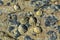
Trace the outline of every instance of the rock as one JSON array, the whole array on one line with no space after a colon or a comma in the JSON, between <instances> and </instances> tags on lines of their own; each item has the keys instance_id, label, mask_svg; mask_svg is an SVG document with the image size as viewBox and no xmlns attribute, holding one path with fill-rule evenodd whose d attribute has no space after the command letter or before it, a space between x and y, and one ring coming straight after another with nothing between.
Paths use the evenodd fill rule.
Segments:
<instances>
[{"instance_id":1,"label":"rock","mask_svg":"<svg viewBox=\"0 0 60 40\"><path fill-rule=\"evenodd\" d=\"M5 5L10 6L10 2L9 2Z\"/></svg>"},{"instance_id":2,"label":"rock","mask_svg":"<svg viewBox=\"0 0 60 40\"><path fill-rule=\"evenodd\" d=\"M21 34L24 34L24 28L23 30L22 25L19 25L18 30Z\"/></svg>"},{"instance_id":3,"label":"rock","mask_svg":"<svg viewBox=\"0 0 60 40\"><path fill-rule=\"evenodd\" d=\"M49 4L50 0L32 0L31 3L31 5L37 8L41 7L45 5Z\"/></svg>"},{"instance_id":4,"label":"rock","mask_svg":"<svg viewBox=\"0 0 60 40\"><path fill-rule=\"evenodd\" d=\"M51 2L55 2L57 0L51 0Z\"/></svg>"},{"instance_id":5,"label":"rock","mask_svg":"<svg viewBox=\"0 0 60 40\"><path fill-rule=\"evenodd\" d=\"M30 25L36 24L37 22L37 18L35 17L30 17L29 22Z\"/></svg>"},{"instance_id":6,"label":"rock","mask_svg":"<svg viewBox=\"0 0 60 40\"><path fill-rule=\"evenodd\" d=\"M24 32L27 32L28 30L27 26L23 24L22 27L24 30Z\"/></svg>"},{"instance_id":7,"label":"rock","mask_svg":"<svg viewBox=\"0 0 60 40\"><path fill-rule=\"evenodd\" d=\"M33 30L34 32L38 34L41 33L42 33L42 28L40 27L35 27Z\"/></svg>"},{"instance_id":8,"label":"rock","mask_svg":"<svg viewBox=\"0 0 60 40\"><path fill-rule=\"evenodd\" d=\"M0 15L2 15L2 10L0 10Z\"/></svg>"},{"instance_id":9,"label":"rock","mask_svg":"<svg viewBox=\"0 0 60 40\"><path fill-rule=\"evenodd\" d=\"M57 36L55 32L50 36L49 40L56 40L57 38Z\"/></svg>"},{"instance_id":10,"label":"rock","mask_svg":"<svg viewBox=\"0 0 60 40\"><path fill-rule=\"evenodd\" d=\"M55 25L57 21L57 18L54 16L48 16L45 22L45 26L48 26Z\"/></svg>"},{"instance_id":11,"label":"rock","mask_svg":"<svg viewBox=\"0 0 60 40\"><path fill-rule=\"evenodd\" d=\"M16 25L19 26L20 24L21 23L17 21L17 15L13 14L8 14L8 22L12 24L12 25Z\"/></svg>"},{"instance_id":12,"label":"rock","mask_svg":"<svg viewBox=\"0 0 60 40\"><path fill-rule=\"evenodd\" d=\"M29 17L24 17L24 21L27 23L29 23Z\"/></svg>"},{"instance_id":13,"label":"rock","mask_svg":"<svg viewBox=\"0 0 60 40\"><path fill-rule=\"evenodd\" d=\"M16 2L16 0L11 0L11 2Z\"/></svg>"},{"instance_id":14,"label":"rock","mask_svg":"<svg viewBox=\"0 0 60 40\"><path fill-rule=\"evenodd\" d=\"M12 13L9 13L8 16L8 18L13 20L17 20L17 15Z\"/></svg>"},{"instance_id":15,"label":"rock","mask_svg":"<svg viewBox=\"0 0 60 40\"><path fill-rule=\"evenodd\" d=\"M15 6L14 4L14 9L15 11L20 10L22 9L20 7L17 3Z\"/></svg>"},{"instance_id":16,"label":"rock","mask_svg":"<svg viewBox=\"0 0 60 40\"><path fill-rule=\"evenodd\" d=\"M27 28L31 26L29 23L26 23L25 25Z\"/></svg>"},{"instance_id":17,"label":"rock","mask_svg":"<svg viewBox=\"0 0 60 40\"><path fill-rule=\"evenodd\" d=\"M28 17L33 16L35 15L31 12L27 12L26 15Z\"/></svg>"},{"instance_id":18,"label":"rock","mask_svg":"<svg viewBox=\"0 0 60 40\"><path fill-rule=\"evenodd\" d=\"M38 16L42 15L42 11L40 10L39 9L36 13L37 17Z\"/></svg>"},{"instance_id":19,"label":"rock","mask_svg":"<svg viewBox=\"0 0 60 40\"><path fill-rule=\"evenodd\" d=\"M18 30L21 34L23 34L29 29L24 25L19 25Z\"/></svg>"},{"instance_id":20,"label":"rock","mask_svg":"<svg viewBox=\"0 0 60 40\"><path fill-rule=\"evenodd\" d=\"M9 33L10 32L15 29L14 28L13 26L9 26L8 29Z\"/></svg>"},{"instance_id":21,"label":"rock","mask_svg":"<svg viewBox=\"0 0 60 40\"><path fill-rule=\"evenodd\" d=\"M60 24L59 26L58 24L57 29L60 35Z\"/></svg>"},{"instance_id":22,"label":"rock","mask_svg":"<svg viewBox=\"0 0 60 40\"><path fill-rule=\"evenodd\" d=\"M20 22L21 24L25 24L26 22L23 17L22 19L21 17Z\"/></svg>"},{"instance_id":23,"label":"rock","mask_svg":"<svg viewBox=\"0 0 60 40\"><path fill-rule=\"evenodd\" d=\"M30 25L35 24L33 17L30 17L29 22Z\"/></svg>"},{"instance_id":24,"label":"rock","mask_svg":"<svg viewBox=\"0 0 60 40\"><path fill-rule=\"evenodd\" d=\"M29 36L27 34L24 38L24 40L31 40L33 39Z\"/></svg>"},{"instance_id":25,"label":"rock","mask_svg":"<svg viewBox=\"0 0 60 40\"><path fill-rule=\"evenodd\" d=\"M54 31L49 30L47 33L49 35L53 34Z\"/></svg>"},{"instance_id":26,"label":"rock","mask_svg":"<svg viewBox=\"0 0 60 40\"><path fill-rule=\"evenodd\" d=\"M20 35L21 37L21 35L17 29L16 33L17 32L15 36L15 38L18 38Z\"/></svg>"},{"instance_id":27,"label":"rock","mask_svg":"<svg viewBox=\"0 0 60 40\"><path fill-rule=\"evenodd\" d=\"M0 5L3 5L4 4L2 0L0 0Z\"/></svg>"}]
</instances>

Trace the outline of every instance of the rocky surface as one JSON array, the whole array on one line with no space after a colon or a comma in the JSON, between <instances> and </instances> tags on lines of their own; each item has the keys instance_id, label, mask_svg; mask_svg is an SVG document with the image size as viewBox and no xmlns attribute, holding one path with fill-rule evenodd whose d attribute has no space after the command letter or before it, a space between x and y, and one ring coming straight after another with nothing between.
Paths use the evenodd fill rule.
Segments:
<instances>
[{"instance_id":1,"label":"rocky surface","mask_svg":"<svg viewBox=\"0 0 60 40\"><path fill-rule=\"evenodd\" d=\"M0 40L60 40L60 0L0 0Z\"/></svg>"}]
</instances>

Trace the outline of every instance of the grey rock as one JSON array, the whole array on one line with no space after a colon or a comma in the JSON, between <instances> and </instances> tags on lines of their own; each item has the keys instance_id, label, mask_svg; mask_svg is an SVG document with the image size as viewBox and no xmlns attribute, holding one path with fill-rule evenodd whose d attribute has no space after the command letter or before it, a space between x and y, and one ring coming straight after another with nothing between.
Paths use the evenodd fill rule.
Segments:
<instances>
[{"instance_id":1,"label":"grey rock","mask_svg":"<svg viewBox=\"0 0 60 40\"><path fill-rule=\"evenodd\" d=\"M9 33L10 32L15 29L14 28L13 25L12 27L11 25L8 29Z\"/></svg>"},{"instance_id":2,"label":"grey rock","mask_svg":"<svg viewBox=\"0 0 60 40\"><path fill-rule=\"evenodd\" d=\"M18 38L20 35L21 37L21 35L18 30L16 31L17 33L15 36L15 38Z\"/></svg>"},{"instance_id":3,"label":"grey rock","mask_svg":"<svg viewBox=\"0 0 60 40\"><path fill-rule=\"evenodd\" d=\"M4 4L2 0L0 0L0 5L3 5Z\"/></svg>"},{"instance_id":4,"label":"grey rock","mask_svg":"<svg viewBox=\"0 0 60 40\"><path fill-rule=\"evenodd\" d=\"M53 33L52 36L51 35L49 40L56 40L57 38L57 37L56 33Z\"/></svg>"},{"instance_id":5,"label":"grey rock","mask_svg":"<svg viewBox=\"0 0 60 40\"><path fill-rule=\"evenodd\" d=\"M26 35L24 39L25 40L32 40L32 38L30 36Z\"/></svg>"},{"instance_id":6,"label":"grey rock","mask_svg":"<svg viewBox=\"0 0 60 40\"><path fill-rule=\"evenodd\" d=\"M47 33L49 35L53 34L54 31L49 30Z\"/></svg>"},{"instance_id":7,"label":"grey rock","mask_svg":"<svg viewBox=\"0 0 60 40\"><path fill-rule=\"evenodd\" d=\"M45 22L45 26L47 26L56 25L54 24L58 21L56 17L54 16L48 16Z\"/></svg>"}]
</instances>

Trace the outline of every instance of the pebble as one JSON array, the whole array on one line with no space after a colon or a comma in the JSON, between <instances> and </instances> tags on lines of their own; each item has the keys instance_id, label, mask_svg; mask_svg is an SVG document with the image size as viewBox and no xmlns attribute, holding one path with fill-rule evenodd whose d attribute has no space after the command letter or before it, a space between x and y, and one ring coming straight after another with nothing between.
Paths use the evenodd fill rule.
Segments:
<instances>
[{"instance_id":1,"label":"pebble","mask_svg":"<svg viewBox=\"0 0 60 40\"><path fill-rule=\"evenodd\" d=\"M24 40L31 40L33 39L29 36L27 34L24 38Z\"/></svg>"},{"instance_id":2,"label":"pebble","mask_svg":"<svg viewBox=\"0 0 60 40\"><path fill-rule=\"evenodd\" d=\"M8 27L8 31L11 32L14 28L15 27L12 26Z\"/></svg>"},{"instance_id":3,"label":"pebble","mask_svg":"<svg viewBox=\"0 0 60 40\"><path fill-rule=\"evenodd\" d=\"M26 23L29 23L29 17L25 17L24 20Z\"/></svg>"},{"instance_id":4,"label":"pebble","mask_svg":"<svg viewBox=\"0 0 60 40\"><path fill-rule=\"evenodd\" d=\"M16 2L16 0L11 0L11 2Z\"/></svg>"},{"instance_id":5,"label":"pebble","mask_svg":"<svg viewBox=\"0 0 60 40\"><path fill-rule=\"evenodd\" d=\"M53 34L54 31L49 30L47 33L49 35Z\"/></svg>"},{"instance_id":6,"label":"pebble","mask_svg":"<svg viewBox=\"0 0 60 40\"><path fill-rule=\"evenodd\" d=\"M28 30L27 26L23 24L22 27L24 30L24 32L27 32Z\"/></svg>"},{"instance_id":7,"label":"pebble","mask_svg":"<svg viewBox=\"0 0 60 40\"><path fill-rule=\"evenodd\" d=\"M10 6L10 2L9 3L8 1L7 6Z\"/></svg>"},{"instance_id":8,"label":"pebble","mask_svg":"<svg viewBox=\"0 0 60 40\"><path fill-rule=\"evenodd\" d=\"M21 37L21 35L18 30L16 31L17 33L15 36L15 38L18 38L20 35Z\"/></svg>"},{"instance_id":9,"label":"pebble","mask_svg":"<svg viewBox=\"0 0 60 40\"><path fill-rule=\"evenodd\" d=\"M18 30L21 34L24 34L24 28L23 30L22 25L19 25Z\"/></svg>"},{"instance_id":10,"label":"pebble","mask_svg":"<svg viewBox=\"0 0 60 40\"><path fill-rule=\"evenodd\" d=\"M0 9L0 15L2 15L2 11Z\"/></svg>"},{"instance_id":11,"label":"pebble","mask_svg":"<svg viewBox=\"0 0 60 40\"><path fill-rule=\"evenodd\" d=\"M57 38L57 37L56 33L53 33L52 36L51 35L49 40L56 40Z\"/></svg>"},{"instance_id":12,"label":"pebble","mask_svg":"<svg viewBox=\"0 0 60 40\"><path fill-rule=\"evenodd\" d=\"M28 17L34 16L35 15L31 12L27 12L26 15Z\"/></svg>"},{"instance_id":13,"label":"pebble","mask_svg":"<svg viewBox=\"0 0 60 40\"><path fill-rule=\"evenodd\" d=\"M31 3L31 5L34 5L34 7L38 8L43 6L49 4L50 0L32 0Z\"/></svg>"},{"instance_id":14,"label":"pebble","mask_svg":"<svg viewBox=\"0 0 60 40\"><path fill-rule=\"evenodd\" d=\"M0 5L3 5L4 4L2 0L0 0Z\"/></svg>"},{"instance_id":15,"label":"pebble","mask_svg":"<svg viewBox=\"0 0 60 40\"><path fill-rule=\"evenodd\" d=\"M29 22L30 25L38 23L37 22L37 18L35 17L30 17Z\"/></svg>"},{"instance_id":16,"label":"pebble","mask_svg":"<svg viewBox=\"0 0 60 40\"><path fill-rule=\"evenodd\" d=\"M14 6L14 10L16 11L17 10L21 10L20 6L17 4L15 5Z\"/></svg>"},{"instance_id":17,"label":"pebble","mask_svg":"<svg viewBox=\"0 0 60 40\"><path fill-rule=\"evenodd\" d=\"M17 20L17 15L10 13L9 15L8 13L8 18L13 20Z\"/></svg>"},{"instance_id":18,"label":"pebble","mask_svg":"<svg viewBox=\"0 0 60 40\"><path fill-rule=\"evenodd\" d=\"M34 17L30 17L29 22L30 25L35 24L35 22L33 18Z\"/></svg>"},{"instance_id":19,"label":"pebble","mask_svg":"<svg viewBox=\"0 0 60 40\"><path fill-rule=\"evenodd\" d=\"M21 17L20 22L21 24L25 24L26 22L23 17L22 19Z\"/></svg>"},{"instance_id":20,"label":"pebble","mask_svg":"<svg viewBox=\"0 0 60 40\"><path fill-rule=\"evenodd\" d=\"M37 27L36 27L32 30L37 34L42 33L42 28L40 27L41 28Z\"/></svg>"},{"instance_id":21,"label":"pebble","mask_svg":"<svg viewBox=\"0 0 60 40\"><path fill-rule=\"evenodd\" d=\"M60 9L60 5L56 5L56 9Z\"/></svg>"},{"instance_id":22,"label":"pebble","mask_svg":"<svg viewBox=\"0 0 60 40\"><path fill-rule=\"evenodd\" d=\"M45 26L48 26L55 25L56 21L57 23L57 18L54 17L56 16L48 16L45 22Z\"/></svg>"},{"instance_id":23,"label":"pebble","mask_svg":"<svg viewBox=\"0 0 60 40\"><path fill-rule=\"evenodd\" d=\"M51 2L55 2L57 0L51 0Z\"/></svg>"},{"instance_id":24,"label":"pebble","mask_svg":"<svg viewBox=\"0 0 60 40\"><path fill-rule=\"evenodd\" d=\"M21 34L23 34L29 29L24 25L19 25L18 30Z\"/></svg>"},{"instance_id":25,"label":"pebble","mask_svg":"<svg viewBox=\"0 0 60 40\"><path fill-rule=\"evenodd\" d=\"M60 35L60 24L59 26L58 24L57 29Z\"/></svg>"},{"instance_id":26,"label":"pebble","mask_svg":"<svg viewBox=\"0 0 60 40\"><path fill-rule=\"evenodd\" d=\"M18 25L20 25L20 22L17 21L17 15L13 14L8 14L8 20L13 26L13 24Z\"/></svg>"},{"instance_id":27,"label":"pebble","mask_svg":"<svg viewBox=\"0 0 60 40\"><path fill-rule=\"evenodd\" d=\"M25 25L27 28L31 26L29 23L26 23Z\"/></svg>"},{"instance_id":28,"label":"pebble","mask_svg":"<svg viewBox=\"0 0 60 40\"><path fill-rule=\"evenodd\" d=\"M38 10L39 9L34 9L34 12L37 12Z\"/></svg>"},{"instance_id":29,"label":"pebble","mask_svg":"<svg viewBox=\"0 0 60 40\"><path fill-rule=\"evenodd\" d=\"M36 13L37 17L38 16L42 15L42 11L39 9Z\"/></svg>"}]
</instances>

